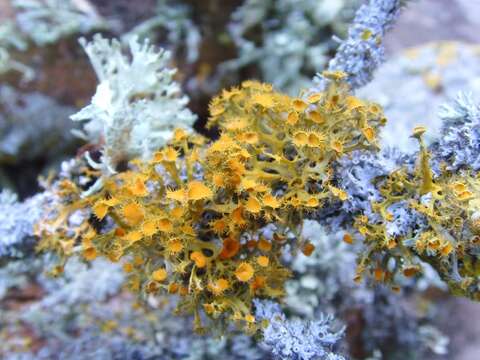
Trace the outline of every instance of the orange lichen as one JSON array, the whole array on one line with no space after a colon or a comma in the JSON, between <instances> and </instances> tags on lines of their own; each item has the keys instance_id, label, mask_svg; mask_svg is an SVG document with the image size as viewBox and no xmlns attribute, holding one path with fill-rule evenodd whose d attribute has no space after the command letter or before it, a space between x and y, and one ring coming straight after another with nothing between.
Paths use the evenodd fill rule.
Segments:
<instances>
[{"instance_id":1,"label":"orange lichen","mask_svg":"<svg viewBox=\"0 0 480 360\"><path fill-rule=\"evenodd\" d=\"M92 210L95 216L100 220L102 220L107 214L109 206L103 202L98 202L93 208L92 206Z\"/></svg>"},{"instance_id":2,"label":"orange lichen","mask_svg":"<svg viewBox=\"0 0 480 360\"><path fill-rule=\"evenodd\" d=\"M238 280L242 282L247 282L253 277L254 271L253 267L248 263L244 262L240 263L240 264L235 271L235 275Z\"/></svg>"},{"instance_id":3,"label":"orange lichen","mask_svg":"<svg viewBox=\"0 0 480 360\"><path fill-rule=\"evenodd\" d=\"M97 256L97 252L95 248L91 247L90 248L86 248L83 252L83 255L85 259L90 261L94 260Z\"/></svg>"},{"instance_id":4,"label":"orange lichen","mask_svg":"<svg viewBox=\"0 0 480 360\"><path fill-rule=\"evenodd\" d=\"M347 233L345 233L343 237L343 241L348 244L353 244L353 238L351 234Z\"/></svg>"},{"instance_id":5,"label":"orange lichen","mask_svg":"<svg viewBox=\"0 0 480 360\"><path fill-rule=\"evenodd\" d=\"M137 203L134 202L126 204L123 208L123 215L126 221L132 225L137 225L142 222L142 221L144 217L144 211L141 205Z\"/></svg>"},{"instance_id":6,"label":"orange lichen","mask_svg":"<svg viewBox=\"0 0 480 360\"><path fill-rule=\"evenodd\" d=\"M162 218L164 219L158 219L156 223L157 226L159 231L166 232L172 232L173 230L173 226L172 222L168 219L166 218Z\"/></svg>"},{"instance_id":7,"label":"orange lichen","mask_svg":"<svg viewBox=\"0 0 480 360\"><path fill-rule=\"evenodd\" d=\"M264 252L269 252L272 248L272 243L264 239L260 239L257 245L260 250Z\"/></svg>"},{"instance_id":8,"label":"orange lichen","mask_svg":"<svg viewBox=\"0 0 480 360\"><path fill-rule=\"evenodd\" d=\"M220 295L226 291L229 287L229 281L223 278L219 278L221 279L218 279L213 282L209 283L208 287L211 292L215 295Z\"/></svg>"},{"instance_id":9,"label":"orange lichen","mask_svg":"<svg viewBox=\"0 0 480 360\"><path fill-rule=\"evenodd\" d=\"M167 271L163 268L162 268L155 270L152 274L152 279L156 281L160 282L164 281L167 277Z\"/></svg>"},{"instance_id":10,"label":"orange lichen","mask_svg":"<svg viewBox=\"0 0 480 360\"><path fill-rule=\"evenodd\" d=\"M129 273L133 272L134 268L134 265L131 263L128 262L124 264L123 267L124 272Z\"/></svg>"},{"instance_id":11,"label":"orange lichen","mask_svg":"<svg viewBox=\"0 0 480 360\"><path fill-rule=\"evenodd\" d=\"M269 265L269 261L268 257L264 256L259 256L257 259L257 263L262 267L267 267Z\"/></svg>"},{"instance_id":12,"label":"orange lichen","mask_svg":"<svg viewBox=\"0 0 480 360\"><path fill-rule=\"evenodd\" d=\"M310 243L306 243L303 247L302 249L302 253L306 256L311 256L311 255L315 249L315 247L314 245Z\"/></svg>"},{"instance_id":13,"label":"orange lichen","mask_svg":"<svg viewBox=\"0 0 480 360\"><path fill-rule=\"evenodd\" d=\"M148 236L153 236L158 230L156 222L152 220L151 220L144 222L142 226L142 231L143 235Z\"/></svg>"},{"instance_id":14,"label":"orange lichen","mask_svg":"<svg viewBox=\"0 0 480 360\"><path fill-rule=\"evenodd\" d=\"M235 256L238 252L240 248L240 244L239 241L233 238L228 238L223 241L223 246L222 250L219 255L220 259L224 259L223 260L231 258Z\"/></svg>"},{"instance_id":15,"label":"orange lichen","mask_svg":"<svg viewBox=\"0 0 480 360\"><path fill-rule=\"evenodd\" d=\"M190 258L190 259L194 261L195 265L199 268L201 268L205 267L207 263L207 259L203 253L199 251L195 251L191 253Z\"/></svg>"},{"instance_id":16,"label":"orange lichen","mask_svg":"<svg viewBox=\"0 0 480 360\"><path fill-rule=\"evenodd\" d=\"M188 185L187 195L189 200L193 200L193 201L211 198L212 196L212 191L206 186L202 183L198 181L191 181Z\"/></svg>"},{"instance_id":17,"label":"orange lichen","mask_svg":"<svg viewBox=\"0 0 480 360\"><path fill-rule=\"evenodd\" d=\"M346 193L334 186L332 164L347 152L377 147L374 138L378 127L384 122L381 111L372 112L370 104L349 98L348 86L337 78L333 78L326 92L313 94L307 99L294 98L275 92L271 85L250 81L243 83L241 87L226 91L211 101L208 127L216 126L220 132L219 139L207 143L204 138L177 130L169 143L154 154L151 160L131 160L127 170L107 178L101 191L83 198L78 185L66 182L63 188L66 205L58 222L64 224L75 210L91 211L98 219L108 218L112 225L93 230L87 244L99 254L113 261L127 260L133 264L128 273L130 288L152 294L164 291L177 294L180 298L178 309L195 313L204 308L214 318L250 320L253 297L277 298L284 294L283 285L291 274L280 261L283 248L287 245L296 246L289 233L300 234L304 216L331 202L346 199ZM65 231L51 232L52 226L43 229L41 248L57 250L64 258L72 255L75 243L86 239L85 235L91 227L86 220L72 239ZM261 229L268 224L280 224L270 238L263 234ZM311 254L314 246L302 243L304 253ZM200 316L195 316L198 328Z\"/></svg>"}]
</instances>

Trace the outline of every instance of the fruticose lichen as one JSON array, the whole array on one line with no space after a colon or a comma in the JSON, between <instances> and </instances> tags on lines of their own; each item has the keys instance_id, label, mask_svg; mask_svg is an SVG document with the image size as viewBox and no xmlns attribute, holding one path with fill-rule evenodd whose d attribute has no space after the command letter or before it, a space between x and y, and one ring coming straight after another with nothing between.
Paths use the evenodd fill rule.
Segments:
<instances>
[{"instance_id":1,"label":"fruticose lichen","mask_svg":"<svg viewBox=\"0 0 480 360\"><path fill-rule=\"evenodd\" d=\"M169 143L155 152L150 160L137 159L130 162L128 170L104 178L101 191L81 197L81 188L65 178L56 186L66 206L57 210L58 218L40 223L41 249L56 249L62 258L70 257L80 245L86 260L101 255L113 261L124 260L131 288L145 293L170 292L182 296L178 308L195 313L196 325L200 329L200 310L204 311L212 318L242 321L249 327L256 322L251 310L252 298L259 297L275 298L284 295L283 284L290 274L280 261L282 248L291 243L309 256L315 247L301 239L302 217L332 201L345 200L346 194L334 185L330 166L341 156L355 150L376 148L375 134L384 121L380 108L349 95L348 88L342 81L343 73L331 73L332 83L326 92L311 95L307 101L277 93L269 85L248 81L214 99L210 106L210 126L218 126L222 136L211 144L178 128ZM77 211L89 212L105 224L95 227L88 221L88 214L76 229L65 223ZM273 231L261 231L268 224L273 224Z\"/></svg>"},{"instance_id":2,"label":"fruticose lichen","mask_svg":"<svg viewBox=\"0 0 480 360\"><path fill-rule=\"evenodd\" d=\"M101 162L97 164L88 156L90 164L107 176L117 172L117 167L122 163L137 157L147 159L170 138L174 127L190 129L196 117L186 107L188 100L180 91L180 87L173 79L176 70L168 68L170 54L163 50L157 51L146 40L143 44L132 38L130 42L131 60L122 53L121 44L116 40L108 40L97 35L91 43L80 40L91 61L99 81L99 85L90 105L70 117L75 121L85 121L82 132L76 133L95 144L100 144L102 149Z\"/></svg>"},{"instance_id":3,"label":"fruticose lichen","mask_svg":"<svg viewBox=\"0 0 480 360\"><path fill-rule=\"evenodd\" d=\"M411 277L422 271L419 259L431 264L454 293L479 300L478 254L477 245L478 231L477 227L478 207L478 176L472 168L465 163L462 170L451 171L453 165L456 170L457 158L441 151L430 153L423 141L424 128L415 128L413 136L418 139L420 146L417 165L414 169L402 168L396 170L377 183L382 199L372 202L372 207L376 213L380 215L380 220L370 221L366 215L357 216L356 226L370 248L362 257L358 269L359 276L370 270L377 281L394 283L396 274L401 273L407 277ZM459 106L458 112L448 109L452 121L461 115L468 116L463 106ZM393 232L391 223L399 220L401 225L395 225ZM431 163L436 164L437 172L432 171ZM448 141L456 136L446 137ZM474 162L470 160L469 165L474 166ZM469 122L464 124L468 128ZM396 214L400 208L401 213ZM452 125L447 122L446 126Z\"/></svg>"}]
</instances>

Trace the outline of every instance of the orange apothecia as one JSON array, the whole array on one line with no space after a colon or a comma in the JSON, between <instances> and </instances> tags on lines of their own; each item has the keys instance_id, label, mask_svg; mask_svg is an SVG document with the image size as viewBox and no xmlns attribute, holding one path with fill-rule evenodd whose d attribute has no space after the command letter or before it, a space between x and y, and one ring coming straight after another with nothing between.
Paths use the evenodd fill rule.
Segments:
<instances>
[{"instance_id":1,"label":"orange apothecia","mask_svg":"<svg viewBox=\"0 0 480 360\"><path fill-rule=\"evenodd\" d=\"M239 241L230 237L223 241L223 247L221 252L219 255L220 258L225 260L233 257L237 254L240 249L240 245Z\"/></svg>"},{"instance_id":2,"label":"orange apothecia","mask_svg":"<svg viewBox=\"0 0 480 360\"><path fill-rule=\"evenodd\" d=\"M314 245L310 243L307 243L303 246L302 251L305 256L310 256L313 252L315 250L315 246Z\"/></svg>"},{"instance_id":3,"label":"orange apothecia","mask_svg":"<svg viewBox=\"0 0 480 360\"><path fill-rule=\"evenodd\" d=\"M240 263L240 264L235 271L235 275L238 280L242 282L247 282L252 278L254 273L254 268L248 263L244 262Z\"/></svg>"}]
</instances>

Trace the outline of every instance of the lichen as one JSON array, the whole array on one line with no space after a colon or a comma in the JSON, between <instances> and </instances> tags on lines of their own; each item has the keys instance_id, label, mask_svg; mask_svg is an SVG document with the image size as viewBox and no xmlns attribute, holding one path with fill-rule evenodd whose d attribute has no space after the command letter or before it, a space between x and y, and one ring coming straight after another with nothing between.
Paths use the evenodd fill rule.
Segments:
<instances>
[{"instance_id":1,"label":"lichen","mask_svg":"<svg viewBox=\"0 0 480 360\"><path fill-rule=\"evenodd\" d=\"M269 85L248 81L214 99L210 106L210 126L219 126L221 133L220 139L208 144L200 136L189 136L183 129L176 130L170 143L156 152L150 160L131 160L129 170L104 178L102 191L81 197L81 189L73 182L66 179L58 183L59 196L64 199L65 207L57 209L58 217L40 224L41 249L56 249L64 259L81 249L86 260L102 255L114 262L126 258L125 270L129 275L130 289L146 293L171 292L182 296L179 308L195 314L196 327L201 328L199 312L204 311L212 318L240 321L249 329L255 321L251 314L251 304L254 297L280 298L284 293L283 285L291 272L280 262L282 248L296 239L295 246L309 256L315 247L301 239L302 217L331 202L346 200L346 195L332 180L331 165L342 155L360 149L374 149L376 145L375 135L385 120L378 105L366 103L349 95L348 88L341 80L342 74L335 73L328 91L312 95L307 102L278 93ZM78 225L72 228L70 217L79 210L89 212L100 221L109 220L97 230L88 223L88 216ZM270 233L261 231L268 224L274 225Z\"/></svg>"},{"instance_id":2,"label":"lichen","mask_svg":"<svg viewBox=\"0 0 480 360\"><path fill-rule=\"evenodd\" d=\"M131 60L122 53L121 44L116 40L108 40L98 35L89 43L84 39L80 41L88 55L99 80L99 85L90 105L70 117L74 120L83 122L83 132L77 134L95 144L102 144L102 154L99 165L90 159L90 163L106 176L116 173L119 164L140 156L146 159L150 158L157 149L165 144L175 127L182 127L189 131L196 117L185 107L188 101L187 97L181 94L180 88L173 78L176 71L167 67L170 60L169 53L161 49L157 51L147 41L140 43L133 37L129 44Z\"/></svg>"}]
</instances>

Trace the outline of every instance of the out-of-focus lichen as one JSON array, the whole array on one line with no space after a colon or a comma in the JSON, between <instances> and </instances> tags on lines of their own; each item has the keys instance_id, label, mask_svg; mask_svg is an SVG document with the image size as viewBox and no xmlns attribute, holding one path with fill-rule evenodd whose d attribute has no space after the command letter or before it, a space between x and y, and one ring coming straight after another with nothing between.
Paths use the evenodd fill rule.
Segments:
<instances>
[{"instance_id":1,"label":"out-of-focus lichen","mask_svg":"<svg viewBox=\"0 0 480 360\"><path fill-rule=\"evenodd\" d=\"M310 87L312 75L324 67L328 60L328 53L334 49L335 45L330 39L332 33L342 34L354 8L359 2L355 0L329 0L325 1L311 0L304 1L286 0L265 1L247 0L232 15L232 20L229 26L228 31L237 48L238 58L228 61L221 65L222 70L235 70L253 64L258 66L262 80L271 83L277 88L291 94L297 94L300 89Z\"/></svg>"},{"instance_id":2,"label":"out-of-focus lichen","mask_svg":"<svg viewBox=\"0 0 480 360\"><path fill-rule=\"evenodd\" d=\"M72 143L74 139L70 132L73 127L71 122L68 118L75 110L70 107L61 105L52 98L37 92L24 93L8 85L0 85L0 163L16 163L41 158L53 159L61 155Z\"/></svg>"},{"instance_id":3,"label":"out-of-focus lichen","mask_svg":"<svg viewBox=\"0 0 480 360\"><path fill-rule=\"evenodd\" d=\"M41 47L51 44L75 34L86 34L108 27L107 23L98 15L93 7L86 1L58 0L12 0L11 5L14 13L12 19L5 20L0 26L0 75L12 71L20 72L26 81L34 79L34 69L17 60L17 55L26 51L33 45Z\"/></svg>"},{"instance_id":4,"label":"out-of-focus lichen","mask_svg":"<svg viewBox=\"0 0 480 360\"><path fill-rule=\"evenodd\" d=\"M366 291L353 283L353 278L355 274L356 255L354 251L355 246L344 241L343 238L350 236L346 231L330 233L316 221L310 220L304 220L302 231L302 237L310 243L315 246L315 251L308 257L301 253L293 257L290 266L294 273L294 277L286 283L287 294L285 304L290 312L308 318L314 318L319 310L331 312L338 310L334 300L344 295L350 299L363 296L355 290Z\"/></svg>"},{"instance_id":5,"label":"out-of-focus lichen","mask_svg":"<svg viewBox=\"0 0 480 360\"><path fill-rule=\"evenodd\" d=\"M480 70L477 66L480 58L477 46L460 42L441 41L407 49L389 59L379 68L371 82L355 92L357 96L379 103L383 108L388 121L380 135L382 147L396 145L403 153L410 154L415 152L417 148L415 140L407 136L399 136L399 134L408 134L412 128L418 125L426 126L428 130L424 135L427 145L438 140L446 134L442 130L442 116L438 116L439 108L460 92L472 93L474 98L480 98Z\"/></svg>"},{"instance_id":6,"label":"out-of-focus lichen","mask_svg":"<svg viewBox=\"0 0 480 360\"><path fill-rule=\"evenodd\" d=\"M201 36L200 31L192 19L192 9L186 4L179 4L178 1L164 0L158 0L154 16L144 21L136 26L122 37L122 42L129 44L134 37L143 40L147 38L154 42L159 35L159 30L166 31L166 37L159 39L163 46L177 56L180 48L185 47L186 57L187 63L193 63L197 60L199 56Z\"/></svg>"},{"instance_id":7,"label":"out-of-focus lichen","mask_svg":"<svg viewBox=\"0 0 480 360\"><path fill-rule=\"evenodd\" d=\"M58 0L13 0L13 6L16 11L16 24L22 33L34 42L37 46L42 46L56 42L61 38L67 37L73 34L86 34L105 27L105 23L90 4L86 1Z\"/></svg>"},{"instance_id":8,"label":"out-of-focus lichen","mask_svg":"<svg viewBox=\"0 0 480 360\"><path fill-rule=\"evenodd\" d=\"M448 338L435 327L431 325L432 319L422 319L415 315L412 306L408 306L406 298L402 298L385 288L377 287L371 290L373 296L367 303L359 305L362 310L361 316L364 323L364 329L361 335L364 351L369 354L381 353L381 358L387 357L394 359L423 359L429 354L443 355L447 352Z\"/></svg>"},{"instance_id":9,"label":"out-of-focus lichen","mask_svg":"<svg viewBox=\"0 0 480 360\"><path fill-rule=\"evenodd\" d=\"M22 73L25 78L29 79L33 77L33 71L27 66L11 57L11 53L12 49L20 51L26 50L28 45L23 37L18 32L13 22L11 21L4 21L0 26L0 76L11 71L16 71Z\"/></svg>"},{"instance_id":10,"label":"out-of-focus lichen","mask_svg":"<svg viewBox=\"0 0 480 360\"><path fill-rule=\"evenodd\" d=\"M42 208L50 196L47 192L38 194L22 202L19 202L16 195L8 190L3 190L0 194L0 259L12 257L22 257L24 251L32 250L35 245L34 234L34 226L43 216Z\"/></svg>"}]
</instances>

